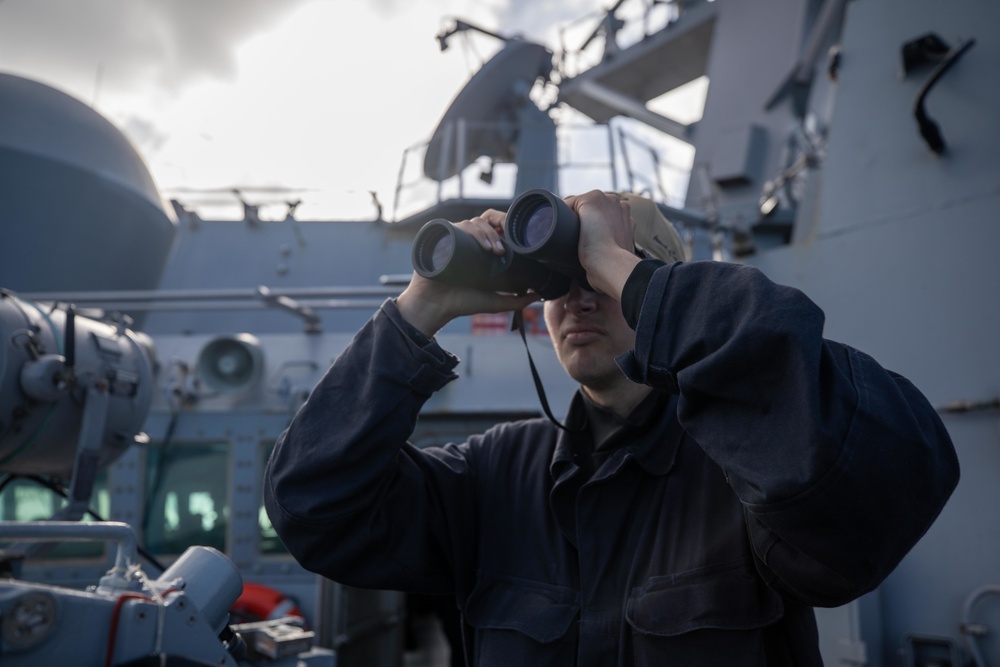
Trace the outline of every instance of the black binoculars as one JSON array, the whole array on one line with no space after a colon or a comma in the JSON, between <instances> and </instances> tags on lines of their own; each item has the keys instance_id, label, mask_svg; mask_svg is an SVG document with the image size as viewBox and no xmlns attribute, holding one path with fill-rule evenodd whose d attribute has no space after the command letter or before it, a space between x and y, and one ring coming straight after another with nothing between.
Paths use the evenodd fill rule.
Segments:
<instances>
[{"instance_id":1,"label":"black binoculars","mask_svg":"<svg viewBox=\"0 0 1000 667\"><path fill-rule=\"evenodd\" d=\"M412 261L415 271L423 277L492 291L522 294L530 290L547 299L557 298L567 293L573 279L587 287L585 272L578 260L579 218L558 196L544 189L534 189L524 193L513 201L506 216L504 241L505 253L501 256L483 249L474 238L445 219L436 219L426 223L416 235L412 249Z\"/></svg>"}]
</instances>

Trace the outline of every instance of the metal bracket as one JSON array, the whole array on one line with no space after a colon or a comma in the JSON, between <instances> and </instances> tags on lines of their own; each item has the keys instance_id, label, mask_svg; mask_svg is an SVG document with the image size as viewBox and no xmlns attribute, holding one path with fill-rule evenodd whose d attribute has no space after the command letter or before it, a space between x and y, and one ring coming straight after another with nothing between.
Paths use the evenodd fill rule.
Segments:
<instances>
[{"instance_id":1,"label":"metal bracket","mask_svg":"<svg viewBox=\"0 0 1000 667\"><path fill-rule=\"evenodd\" d=\"M270 306L285 310L303 319L305 323L305 333L313 334L322 332L321 320L313 309L302 305L294 299L287 296L276 295L272 295L266 286L258 286L257 293L262 300Z\"/></svg>"}]
</instances>

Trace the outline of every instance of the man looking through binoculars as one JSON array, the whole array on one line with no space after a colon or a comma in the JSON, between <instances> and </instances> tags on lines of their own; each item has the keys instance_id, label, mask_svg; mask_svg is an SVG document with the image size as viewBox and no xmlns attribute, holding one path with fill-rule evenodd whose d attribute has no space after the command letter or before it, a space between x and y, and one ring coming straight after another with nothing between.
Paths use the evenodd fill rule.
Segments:
<instances>
[{"instance_id":1,"label":"man looking through binoculars","mask_svg":"<svg viewBox=\"0 0 1000 667\"><path fill-rule=\"evenodd\" d=\"M288 549L305 567L346 585L454 595L463 616L466 658L474 665L554 665L821 666L812 607L841 605L876 587L930 526L958 481L958 464L949 437L932 407L914 386L857 350L822 338L823 312L798 290L774 284L753 267L719 262L685 262L676 232L647 199L595 192L564 199L579 220L577 255L589 288L574 280L567 293L544 302L546 320L561 364L581 386L562 428L544 418L501 424L467 442L420 450L406 443L425 399L453 378L457 360L432 340L443 325L461 315L522 309L536 299L414 276L404 293L383 305L326 374L278 442L268 467L264 498L271 519ZM491 211L459 225L489 253L503 254L504 213Z\"/></svg>"},{"instance_id":2,"label":"man looking through binoculars","mask_svg":"<svg viewBox=\"0 0 1000 667\"><path fill-rule=\"evenodd\" d=\"M614 358L632 348L634 333L624 319L620 305L622 285L640 259L633 251L634 225L627 200L614 195L567 197L566 202L572 206L579 200L580 233L579 256L595 291L584 289L574 282L568 294L545 304L546 322L561 364L594 402L624 417L651 388L629 381L615 364ZM417 277L396 301L403 317L429 338L455 317L484 312L502 312L522 309L538 299L537 295L516 296L443 285L440 281L424 280ZM505 213L489 209L478 217L459 226L478 241L484 250L502 256ZM681 254L680 240L676 237L674 253Z\"/></svg>"}]
</instances>

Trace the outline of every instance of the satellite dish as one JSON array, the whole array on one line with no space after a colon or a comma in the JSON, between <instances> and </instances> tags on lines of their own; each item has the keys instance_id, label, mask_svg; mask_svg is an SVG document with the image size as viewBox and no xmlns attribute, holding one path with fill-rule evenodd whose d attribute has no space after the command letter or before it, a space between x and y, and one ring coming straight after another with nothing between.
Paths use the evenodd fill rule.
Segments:
<instances>
[{"instance_id":1,"label":"satellite dish","mask_svg":"<svg viewBox=\"0 0 1000 667\"><path fill-rule=\"evenodd\" d=\"M423 171L428 178L440 182L457 174L481 155L500 161L513 161L518 155L519 119L522 108L529 104L534 112L539 111L527 95L539 77L548 77L552 69L552 53L541 45L521 40L512 40L475 74L455 98L437 126L425 154ZM459 131L460 121L464 122L464 149L457 146L463 135Z\"/></svg>"}]
</instances>

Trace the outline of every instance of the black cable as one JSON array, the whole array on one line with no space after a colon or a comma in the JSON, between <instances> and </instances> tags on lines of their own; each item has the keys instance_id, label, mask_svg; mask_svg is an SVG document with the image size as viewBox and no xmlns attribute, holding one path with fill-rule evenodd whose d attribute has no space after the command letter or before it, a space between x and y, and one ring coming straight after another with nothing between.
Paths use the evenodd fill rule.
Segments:
<instances>
[{"instance_id":1,"label":"black cable","mask_svg":"<svg viewBox=\"0 0 1000 667\"><path fill-rule=\"evenodd\" d=\"M920 133L933 152L939 155L945 151L946 147L942 134L938 125L927 113L925 107L925 100L930 91L944 73L975 43L975 39L969 39L965 43L948 53L945 57L937 66L920 89L914 104L914 115L917 121Z\"/></svg>"},{"instance_id":2,"label":"black cable","mask_svg":"<svg viewBox=\"0 0 1000 667\"><path fill-rule=\"evenodd\" d=\"M12 478L21 478L30 480L46 488L67 500L69 499L67 491L60 485L39 475L29 474L22 475L9 475L0 485L0 492L7 485ZM166 571L166 567L156 559L156 557L137 544L136 546L137 552L151 564L158 568L162 572ZM86 513L91 515L96 520L102 522L108 521L91 508L87 507Z\"/></svg>"},{"instance_id":3,"label":"black cable","mask_svg":"<svg viewBox=\"0 0 1000 667\"><path fill-rule=\"evenodd\" d=\"M17 474L11 473L6 475L2 481L0 481L0 493L12 482L21 476Z\"/></svg>"},{"instance_id":4,"label":"black cable","mask_svg":"<svg viewBox=\"0 0 1000 667\"><path fill-rule=\"evenodd\" d=\"M539 399L545 415L555 426L564 431L569 433L578 432L582 432L586 425L586 422L575 427L564 425L555 418L550 408L542 383L541 379L531 355L527 342L523 316L523 311L514 311L512 321L512 330L518 331L524 344L530 369L537 393Z\"/></svg>"},{"instance_id":5,"label":"black cable","mask_svg":"<svg viewBox=\"0 0 1000 667\"><path fill-rule=\"evenodd\" d=\"M145 502L142 511L141 528L144 536L148 528L153 502L162 485L165 472L165 460L168 448L171 444L176 427L180 410L178 409L172 412L164 435L157 447L158 455L157 466L151 482L146 476L148 483Z\"/></svg>"}]
</instances>

